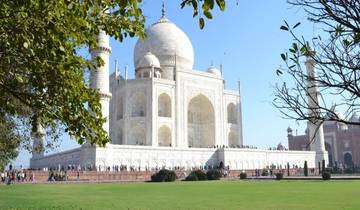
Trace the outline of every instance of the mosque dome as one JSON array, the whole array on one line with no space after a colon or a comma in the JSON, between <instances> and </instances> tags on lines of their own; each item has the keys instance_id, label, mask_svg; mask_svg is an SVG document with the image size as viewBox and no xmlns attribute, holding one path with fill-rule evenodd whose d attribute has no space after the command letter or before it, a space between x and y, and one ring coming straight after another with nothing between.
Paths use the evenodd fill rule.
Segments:
<instances>
[{"instance_id":1,"label":"mosque dome","mask_svg":"<svg viewBox=\"0 0 360 210\"><path fill-rule=\"evenodd\" d=\"M214 74L218 76L221 76L222 75L220 71L215 67L214 66L210 66L207 70L208 73L210 73Z\"/></svg>"},{"instance_id":2,"label":"mosque dome","mask_svg":"<svg viewBox=\"0 0 360 210\"><path fill-rule=\"evenodd\" d=\"M142 58L150 51L158 58L161 66L164 67L174 67L176 62L176 67L179 69L185 69L189 70L193 68L194 58L194 54L193 47L189 39L186 34L173 23L163 16L158 21L146 29L146 38L143 40L138 40L135 46L134 53L134 65L136 69L140 67Z\"/></svg>"},{"instance_id":3,"label":"mosque dome","mask_svg":"<svg viewBox=\"0 0 360 210\"><path fill-rule=\"evenodd\" d=\"M157 68L161 68L160 65L160 63L158 59L155 55L150 52L148 52L139 60L138 67L136 68L152 67Z\"/></svg>"}]
</instances>

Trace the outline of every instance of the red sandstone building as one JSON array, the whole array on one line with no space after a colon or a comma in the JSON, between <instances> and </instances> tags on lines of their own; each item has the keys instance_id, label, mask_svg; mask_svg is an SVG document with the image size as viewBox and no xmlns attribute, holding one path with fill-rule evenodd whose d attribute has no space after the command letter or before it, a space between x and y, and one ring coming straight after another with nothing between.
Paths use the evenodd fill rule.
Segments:
<instances>
[{"instance_id":1,"label":"red sandstone building","mask_svg":"<svg viewBox=\"0 0 360 210\"><path fill-rule=\"evenodd\" d=\"M344 168L355 166L360 167L360 126L351 125L347 125L342 123L334 122L325 122L324 127L325 147L328 152L329 156L329 165L333 166L346 167ZM287 130L288 134L288 140L289 150L309 150L309 138L306 130L304 135L293 135L293 130L289 127ZM360 119L358 115L354 114L350 120L355 120L359 121Z\"/></svg>"}]
</instances>

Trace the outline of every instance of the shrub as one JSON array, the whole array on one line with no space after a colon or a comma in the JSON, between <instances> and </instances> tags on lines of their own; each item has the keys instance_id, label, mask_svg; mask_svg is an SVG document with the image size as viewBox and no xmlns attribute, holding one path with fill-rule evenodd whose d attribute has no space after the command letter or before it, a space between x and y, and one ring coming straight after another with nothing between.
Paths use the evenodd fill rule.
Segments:
<instances>
[{"instance_id":1,"label":"shrub","mask_svg":"<svg viewBox=\"0 0 360 210\"><path fill-rule=\"evenodd\" d=\"M265 170L262 170L261 176L269 176L269 171L267 169L263 169Z\"/></svg>"},{"instance_id":2,"label":"shrub","mask_svg":"<svg viewBox=\"0 0 360 210\"><path fill-rule=\"evenodd\" d=\"M198 181L198 177L195 175L197 174L191 173L185 178L185 181Z\"/></svg>"},{"instance_id":3,"label":"shrub","mask_svg":"<svg viewBox=\"0 0 360 210\"><path fill-rule=\"evenodd\" d=\"M279 173L281 172L275 174L276 178L276 180L280 180L283 179L283 173Z\"/></svg>"},{"instance_id":4,"label":"shrub","mask_svg":"<svg viewBox=\"0 0 360 210\"><path fill-rule=\"evenodd\" d=\"M207 177L205 173L201 170L194 170L196 171L192 171L185 180L186 181L200 181L207 180Z\"/></svg>"},{"instance_id":5,"label":"shrub","mask_svg":"<svg viewBox=\"0 0 360 210\"><path fill-rule=\"evenodd\" d=\"M208 180L219 180L222 176L221 171L216 169L210 169L212 170L208 170L206 173L206 176Z\"/></svg>"},{"instance_id":6,"label":"shrub","mask_svg":"<svg viewBox=\"0 0 360 210\"><path fill-rule=\"evenodd\" d=\"M322 178L323 180L327 180L331 179L331 175L330 172L326 171L323 171L322 174Z\"/></svg>"},{"instance_id":7,"label":"shrub","mask_svg":"<svg viewBox=\"0 0 360 210\"><path fill-rule=\"evenodd\" d=\"M176 180L176 173L174 171L165 169L163 169L159 171L151 176L151 181L154 182L171 182Z\"/></svg>"},{"instance_id":8,"label":"shrub","mask_svg":"<svg viewBox=\"0 0 360 210\"><path fill-rule=\"evenodd\" d=\"M247 174L245 172L241 172L240 175L240 179L246 179L247 178Z\"/></svg>"}]
</instances>

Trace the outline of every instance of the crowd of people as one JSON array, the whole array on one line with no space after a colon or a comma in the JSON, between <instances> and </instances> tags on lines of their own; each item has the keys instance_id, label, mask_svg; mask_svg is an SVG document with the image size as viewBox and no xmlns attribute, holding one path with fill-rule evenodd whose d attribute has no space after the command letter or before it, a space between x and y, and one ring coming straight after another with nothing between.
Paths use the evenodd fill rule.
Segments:
<instances>
[{"instance_id":1,"label":"crowd of people","mask_svg":"<svg viewBox=\"0 0 360 210\"><path fill-rule=\"evenodd\" d=\"M17 182L35 182L35 174L30 170L19 169L19 170L14 169L10 169L8 170L2 171L0 175L1 177L1 182L7 184L9 184Z\"/></svg>"}]
</instances>

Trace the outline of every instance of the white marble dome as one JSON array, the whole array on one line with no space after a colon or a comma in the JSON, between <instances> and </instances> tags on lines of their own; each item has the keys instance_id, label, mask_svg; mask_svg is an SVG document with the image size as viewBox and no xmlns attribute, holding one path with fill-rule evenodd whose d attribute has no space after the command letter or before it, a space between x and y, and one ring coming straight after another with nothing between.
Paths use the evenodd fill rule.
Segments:
<instances>
[{"instance_id":1,"label":"white marble dome","mask_svg":"<svg viewBox=\"0 0 360 210\"><path fill-rule=\"evenodd\" d=\"M193 68L194 58L194 53L192 45L189 39L186 34L173 23L163 16L159 21L151 25L146 31L147 37L143 40L138 40L135 46L134 53L134 64L135 68L140 67L140 62L147 52L151 51L159 60L161 67L168 67L175 66L175 54L176 56L176 65L178 69L185 69L190 70Z\"/></svg>"},{"instance_id":2,"label":"white marble dome","mask_svg":"<svg viewBox=\"0 0 360 210\"><path fill-rule=\"evenodd\" d=\"M214 74L218 76L222 76L221 72L220 71L220 70L213 66L210 66L207 70L208 73Z\"/></svg>"},{"instance_id":3,"label":"white marble dome","mask_svg":"<svg viewBox=\"0 0 360 210\"><path fill-rule=\"evenodd\" d=\"M138 66L137 68L153 67L157 68L161 68L160 65L159 59L153 54L151 52L147 52L143 57L143 58L139 60Z\"/></svg>"}]
</instances>

